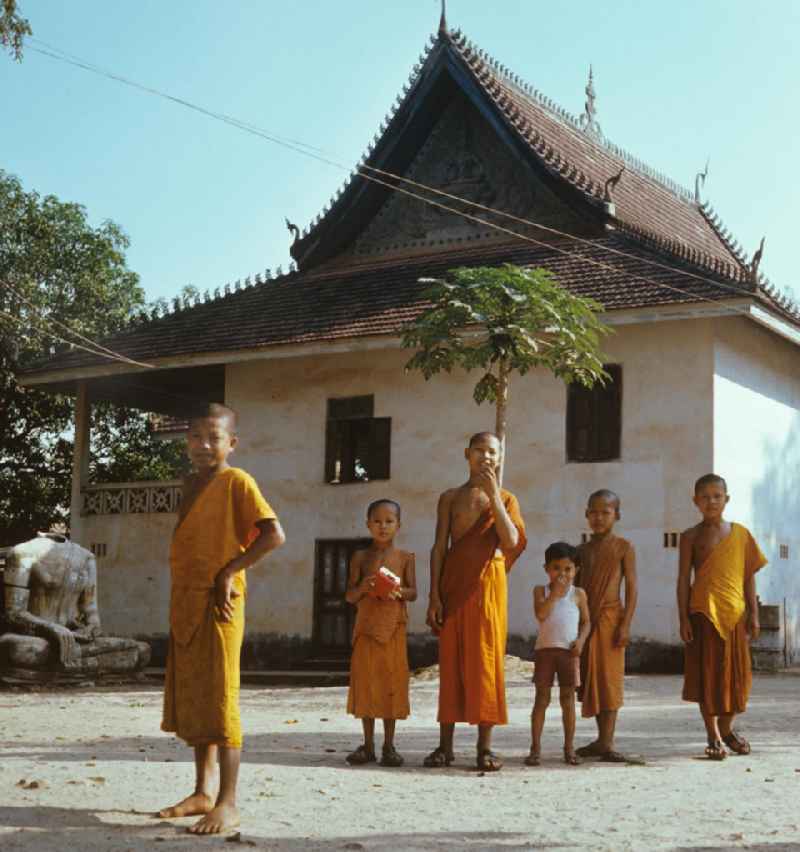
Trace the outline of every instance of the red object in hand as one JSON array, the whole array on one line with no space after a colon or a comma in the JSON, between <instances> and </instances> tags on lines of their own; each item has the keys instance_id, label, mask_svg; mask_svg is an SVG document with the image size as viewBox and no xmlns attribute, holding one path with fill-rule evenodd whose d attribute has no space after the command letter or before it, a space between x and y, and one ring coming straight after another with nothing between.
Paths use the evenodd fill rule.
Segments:
<instances>
[{"instance_id":1,"label":"red object in hand","mask_svg":"<svg viewBox=\"0 0 800 852\"><path fill-rule=\"evenodd\" d=\"M392 594L401 588L401 581L398 576L384 566L383 566L375 573L375 582L373 588L373 596L383 599L388 599Z\"/></svg>"}]
</instances>

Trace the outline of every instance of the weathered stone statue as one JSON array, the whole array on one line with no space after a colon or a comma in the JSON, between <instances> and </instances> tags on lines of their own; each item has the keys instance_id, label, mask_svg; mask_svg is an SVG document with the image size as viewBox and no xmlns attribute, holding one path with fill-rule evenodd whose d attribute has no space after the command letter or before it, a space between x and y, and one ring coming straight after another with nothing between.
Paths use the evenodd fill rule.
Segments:
<instances>
[{"instance_id":1,"label":"weathered stone statue","mask_svg":"<svg viewBox=\"0 0 800 852\"><path fill-rule=\"evenodd\" d=\"M102 635L96 597L96 566L94 554L60 535L42 533L36 538L15 546L7 554L4 576L5 608L3 623L0 627L0 673L45 680L74 676L130 673L143 669L150 659L150 648L145 642Z\"/></svg>"}]
</instances>

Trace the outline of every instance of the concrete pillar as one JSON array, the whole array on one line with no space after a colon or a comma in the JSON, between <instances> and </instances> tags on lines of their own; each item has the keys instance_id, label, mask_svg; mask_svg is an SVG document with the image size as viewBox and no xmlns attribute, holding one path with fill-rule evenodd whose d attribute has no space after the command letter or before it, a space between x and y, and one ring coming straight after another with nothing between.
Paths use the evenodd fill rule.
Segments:
<instances>
[{"instance_id":1,"label":"concrete pillar","mask_svg":"<svg viewBox=\"0 0 800 852\"><path fill-rule=\"evenodd\" d=\"M77 543L87 546L82 540L83 534L83 520L82 515L83 501L82 488L88 484L89 471L90 405L88 387L85 381L79 381L75 404L75 431L73 457L70 520L70 527L71 539Z\"/></svg>"}]
</instances>

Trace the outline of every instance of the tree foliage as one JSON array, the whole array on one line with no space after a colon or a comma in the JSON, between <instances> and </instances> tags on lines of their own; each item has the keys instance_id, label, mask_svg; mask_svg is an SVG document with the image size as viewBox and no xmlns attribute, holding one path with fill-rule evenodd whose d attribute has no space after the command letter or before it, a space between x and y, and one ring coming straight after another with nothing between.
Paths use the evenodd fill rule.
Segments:
<instances>
[{"instance_id":1,"label":"tree foliage","mask_svg":"<svg viewBox=\"0 0 800 852\"><path fill-rule=\"evenodd\" d=\"M0 44L6 50L19 62L22 58L22 49L24 37L33 34L29 22L19 14L16 0L0 0Z\"/></svg>"},{"instance_id":2,"label":"tree foliage","mask_svg":"<svg viewBox=\"0 0 800 852\"><path fill-rule=\"evenodd\" d=\"M500 267L461 268L450 270L444 279L422 279L431 285L423 296L432 304L404 331L403 346L418 349L406 366L407 371L421 371L426 380L443 370L450 373L455 367L469 371L479 369L484 373L473 388L475 403L492 402L496 407L495 431L505 445L507 400L511 373L523 375L535 368L544 368L567 383L577 382L588 387L606 378L600 350L601 339L609 330L595 316L603 307L594 301L576 296L561 286L547 270L522 268L506 263Z\"/></svg>"},{"instance_id":3,"label":"tree foliage","mask_svg":"<svg viewBox=\"0 0 800 852\"><path fill-rule=\"evenodd\" d=\"M17 178L0 171L0 545L16 542L68 516L71 475L73 401L69 397L50 394L18 385L14 372L52 354L58 342L48 332L72 339L70 334L52 323L57 321L93 340L119 329L132 312L145 304L137 275L126 267L127 235L112 221L92 228L83 207L24 190ZM145 414L104 404L93 406L92 477L98 481L160 478L179 465L181 447L151 440Z\"/></svg>"}]
</instances>

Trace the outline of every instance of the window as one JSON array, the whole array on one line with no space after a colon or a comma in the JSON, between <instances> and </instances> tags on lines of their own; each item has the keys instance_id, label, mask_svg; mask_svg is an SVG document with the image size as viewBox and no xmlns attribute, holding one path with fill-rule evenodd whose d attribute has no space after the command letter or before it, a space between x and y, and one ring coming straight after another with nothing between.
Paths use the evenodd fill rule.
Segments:
<instances>
[{"instance_id":1,"label":"window","mask_svg":"<svg viewBox=\"0 0 800 852\"><path fill-rule=\"evenodd\" d=\"M610 377L603 386L599 382L590 390L576 383L568 385L567 408L567 460L575 462L596 462L620 459L622 399L622 366L613 364L604 366Z\"/></svg>"},{"instance_id":2,"label":"window","mask_svg":"<svg viewBox=\"0 0 800 852\"><path fill-rule=\"evenodd\" d=\"M326 432L325 481L335 484L390 479L391 418L374 418L374 396L363 396L328 400Z\"/></svg>"},{"instance_id":3,"label":"window","mask_svg":"<svg viewBox=\"0 0 800 852\"><path fill-rule=\"evenodd\" d=\"M316 560L314 582L313 644L317 652L341 654L349 653L356 608L345 601L350 559L355 551L369 546L371 538L354 539L329 539L316 541Z\"/></svg>"}]
</instances>

